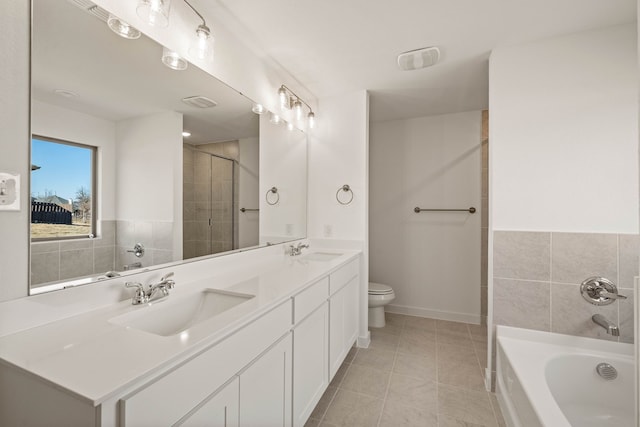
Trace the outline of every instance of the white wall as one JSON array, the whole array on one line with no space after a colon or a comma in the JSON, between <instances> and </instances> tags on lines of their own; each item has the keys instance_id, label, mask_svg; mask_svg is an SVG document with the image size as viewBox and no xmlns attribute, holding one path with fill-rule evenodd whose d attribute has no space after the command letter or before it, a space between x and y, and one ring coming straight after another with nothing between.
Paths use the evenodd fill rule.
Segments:
<instances>
[{"instance_id":1,"label":"white wall","mask_svg":"<svg viewBox=\"0 0 640 427\"><path fill-rule=\"evenodd\" d=\"M441 319L474 323L480 323L481 177L481 111L441 115L377 123L371 125L370 165L370 280L391 285L394 289L397 299L388 306L389 311ZM423 208L477 208L475 215L464 212L425 212L418 214L412 210L417 206Z\"/></svg>"},{"instance_id":2,"label":"white wall","mask_svg":"<svg viewBox=\"0 0 640 427\"><path fill-rule=\"evenodd\" d=\"M110 121L61 107L32 100L32 134L64 140L98 147L97 162L98 169L96 174L97 182L97 191L99 196L98 209L98 220L116 220L115 211L115 123Z\"/></svg>"},{"instance_id":3,"label":"white wall","mask_svg":"<svg viewBox=\"0 0 640 427\"><path fill-rule=\"evenodd\" d=\"M344 240L359 245L363 252L360 273L360 307L353 307L360 312L359 346L368 346L368 317L369 239L368 212L369 180L369 94L363 90L334 97L321 99L319 103L322 116L318 115L318 128L309 134L308 197L308 237L315 239ZM354 195L353 201L348 205L340 205L336 199L336 191L346 184L351 187Z\"/></svg>"},{"instance_id":4,"label":"white wall","mask_svg":"<svg viewBox=\"0 0 640 427\"><path fill-rule=\"evenodd\" d=\"M239 139L239 171L238 175L239 183L239 195L238 200L239 208L258 209L260 201L259 192L259 137ZM259 218L260 212L251 212L239 213L239 247L242 248L259 245Z\"/></svg>"},{"instance_id":5,"label":"white wall","mask_svg":"<svg viewBox=\"0 0 640 427\"><path fill-rule=\"evenodd\" d=\"M518 46L494 49L490 59L490 125L491 220L493 230L563 231L630 233L638 233L638 106L636 44L636 24L560 37Z\"/></svg>"},{"instance_id":6,"label":"white wall","mask_svg":"<svg viewBox=\"0 0 640 427\"><path fill-rule=\"evenodd\" d=\"M283 123L276 125L270 122L269 115L265 114L260 117L260 135L259 158L260 180L259 201L260 217L259 221L260 239L260 244L301 238L307 235L307 208L304 202L307 197L307 174L306 170L307 156L307 135L297 130L289 131ZM267 203L266 193L273 187L277 187L279 196L269 193L268 199L271 204Z\"/></svg>"},{"instance_id":7,"label":"white wall","mask_svg":"<svg viewBox=\"0 0 640 427\"><path fill-rule=\"evenodd\" d=\"M116 138L117 142L116 161L116 216L118 220L137 221L173 221L173 251L174 259L182 259L182 181L183 175L182 114L174 112L165 112L147 116L124 120L116 123Z\"/></svg>"}]
</instances>

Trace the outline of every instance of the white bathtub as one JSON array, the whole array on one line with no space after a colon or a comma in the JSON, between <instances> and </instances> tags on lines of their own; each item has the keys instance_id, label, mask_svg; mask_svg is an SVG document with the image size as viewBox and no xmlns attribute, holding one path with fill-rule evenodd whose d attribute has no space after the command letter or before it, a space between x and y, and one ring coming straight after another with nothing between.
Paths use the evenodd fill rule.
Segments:
<instances>
[{"instance_id":1,"label":"white bathtub","mask_svg":"<svg viewBox=\"0 0 640 427\"><path fill-rule=\"evenodd\" d=\"M633 345L502 326L497 326L497 377L496 394L506 422L509 427L635 427L634 384L634 366ZM596 373L596 366L603 362L611 364L617 371L617 379L606 380Z\"/></svg>"}]
</instances>

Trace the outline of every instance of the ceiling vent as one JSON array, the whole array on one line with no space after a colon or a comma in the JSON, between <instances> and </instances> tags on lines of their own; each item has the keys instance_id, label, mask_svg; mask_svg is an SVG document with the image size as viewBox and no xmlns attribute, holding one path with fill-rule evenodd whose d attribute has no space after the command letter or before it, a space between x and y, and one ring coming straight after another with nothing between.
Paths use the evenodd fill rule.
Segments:
<instances>
[{"instance_id":1,"label":"ceiling vent","mask_svg":"<svg viewBox=\"0 0 640 427\"><path fill-rule=\"evenodd\" d=\"M191 106L199 108L209 108L217 106L216 102L206 97L202 96L192 96L190 97L186 97L182 99L183 102Z\"/></svg>"},{"instance_id":2,"label":"ceiling vent","mask_svg":"<svg viewBox=\"0 0 640 427\"><path fill-rule=\"evenodd\" d=\"M397 58L397 62L400 69L404 71L419 69L428 67L436 64L440 56L440 52L438 47L428 47L401 53Z\"/></svg>"},{"instance_id":3,"label":"ceiling vent","mask_svg":"<svg viewBox=\"0 0 640 427\"><path fill-rule=\"evenodd\" d=\"M96 5L90 1L86 0L68 0L73 4L88 13L96 17L104 22L108 22L109 13L105 10Z\"/></svg>"}]
</instances>

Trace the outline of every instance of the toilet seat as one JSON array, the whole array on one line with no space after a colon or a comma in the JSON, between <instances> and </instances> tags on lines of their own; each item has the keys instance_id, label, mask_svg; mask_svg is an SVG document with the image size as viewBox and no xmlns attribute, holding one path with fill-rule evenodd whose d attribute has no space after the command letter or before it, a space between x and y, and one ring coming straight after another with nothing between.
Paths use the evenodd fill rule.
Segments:
<instances>
[{"instance_id":1,"label":"toilet seat","mask_svg":"<svg viewBox=\"0 0 640 427\"><path fill-rule=\"evenodd\" d=\"M368 294L371 295L388 295L393 293L394 292L392 288L390 286L378 283L373 282L369 282Z\"/></svg>"}]
</instances>

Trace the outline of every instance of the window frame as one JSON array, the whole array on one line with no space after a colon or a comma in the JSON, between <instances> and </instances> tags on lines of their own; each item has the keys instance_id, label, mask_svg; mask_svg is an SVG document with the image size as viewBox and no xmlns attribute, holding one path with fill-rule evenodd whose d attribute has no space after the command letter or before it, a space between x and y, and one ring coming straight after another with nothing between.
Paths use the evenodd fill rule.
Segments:
<instances>
[{"instance_id":1,"label":"window frame","mask_svg":"<svg viewBox=\"0 0 640 427\"><path fill-rule=\"evenodd\" d=\"M30 207L29 212L29 222L30 226L29 237L31 243L38 242L45 242L62 241L86 239L92 239L98 237L97 228L97 209L98 205L97 182L97 160L99 147L42 135L32 134L30 144L30 154L29 156L30 164L33 164L33 140L35 139L47 142L82 148L90 150L91 156L90 165L91 163L91 182L90 186L91 194L91 233L84 235L80 235L34 238L31 234L31 223L32 212ZM30 174L29 187L29 197L31 200L31 176Z\"/></svg>"}]
</instances>

